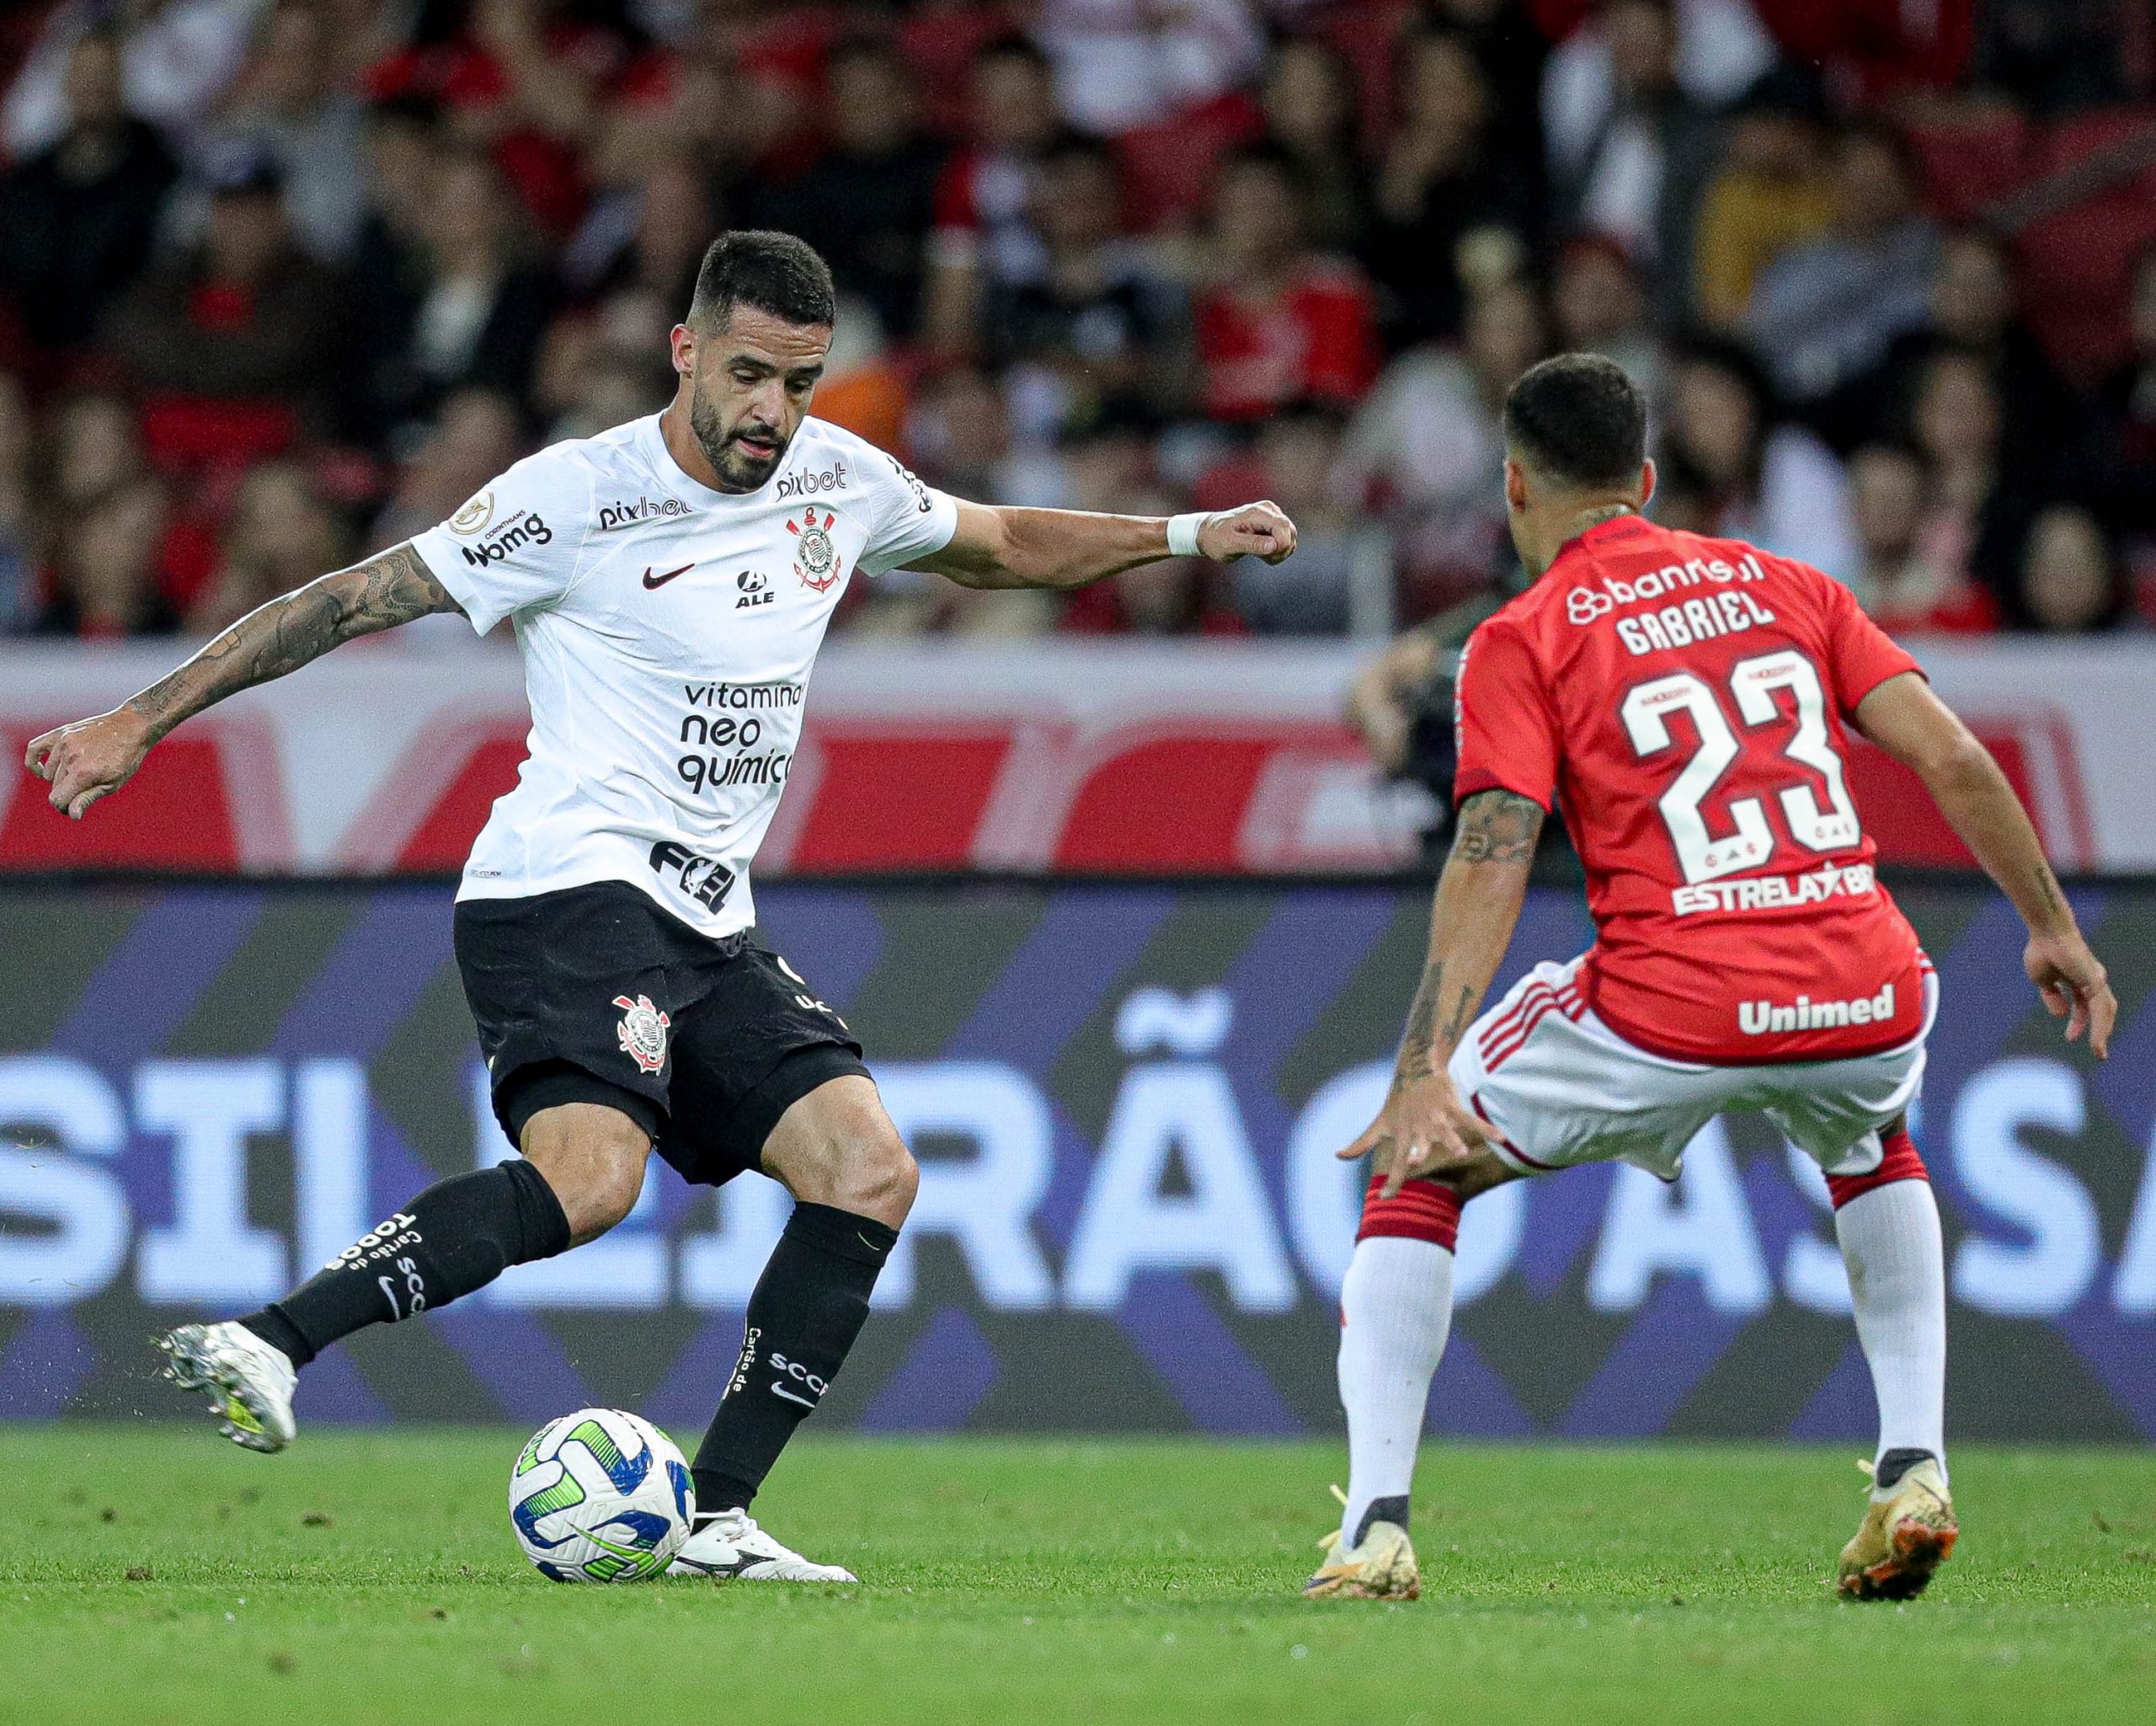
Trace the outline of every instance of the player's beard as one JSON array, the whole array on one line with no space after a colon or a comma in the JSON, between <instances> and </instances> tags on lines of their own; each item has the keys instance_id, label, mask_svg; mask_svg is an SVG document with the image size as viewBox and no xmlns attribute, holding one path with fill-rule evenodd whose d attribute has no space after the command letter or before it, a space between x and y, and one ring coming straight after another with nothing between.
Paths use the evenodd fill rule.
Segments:
<instances>
[{"instance_id":1,"label":"player's beard","mask_svg":"<svg viewBox=\"0 0 2156 1726\"><path fill-rule=\"evenodd\" d=\"M729 430L722 426L717 409L705 396L700 378L692 382L690 418L692 431L705 456L727 489L740 492L755 491L769 479L786 454L788 439L776 428L750 425ZM769 457L755 457L741 448L736 439L744 430L771 436L778 446Z\"/></svg>"}]
</instances>

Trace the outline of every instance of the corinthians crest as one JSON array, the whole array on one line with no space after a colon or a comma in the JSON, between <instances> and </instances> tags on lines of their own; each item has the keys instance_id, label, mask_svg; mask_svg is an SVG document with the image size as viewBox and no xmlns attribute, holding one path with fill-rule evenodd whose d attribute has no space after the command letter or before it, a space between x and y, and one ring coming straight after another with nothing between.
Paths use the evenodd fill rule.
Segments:
<instances>
[{"instance_id":1,"label":"corinthians crest","mask_svg":"<svg viewBox=\"0 0 2156 1726\"><path fill-rule=\"evenodd\" d=\"M644 1073L658 1073L664 1065L670 1017L655 1007L647 996L639 995L632 999L626 995L615 997L612 1004L623 1011L618 1030L620 1046Z\"/></svg>"},{"instance_id":2,"label":"corinthians crest","mask_svg":"<svg viewBox=\"0 0 2156 1726\"><path fill-rule=\"evenodd\" d=\"M806 586L820 593L830 589L841 574L838 550L830 532L835 520L835 513L810 506L801 512L798 519L790 516L786 522L787 531L797 537L794 570Z\"/></svg>"}]
</instances>

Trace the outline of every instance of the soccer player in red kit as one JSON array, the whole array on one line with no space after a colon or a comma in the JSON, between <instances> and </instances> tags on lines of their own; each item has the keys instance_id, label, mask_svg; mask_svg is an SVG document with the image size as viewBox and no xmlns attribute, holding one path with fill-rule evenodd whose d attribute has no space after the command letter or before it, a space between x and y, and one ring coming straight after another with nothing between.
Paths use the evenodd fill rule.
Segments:
<instances>
[{"instance_id":1,"label":"soccer player in red kit","mask_svg":"<svg viewBox=\"0 0 2156 1726\"><path fill-rule=\"evenodd\" d=\"M1687 1141L1724 1109L1760 1109L1823 1169L1881 1420L1867 1515L1840 1558L1839 1587L1857 1598L1906 1598L1921 1590L1957 1537L1943 1448L1945 1287L1938 1211L1903 1114L1919 1091L1938 986L1913 931L1880 883L1845 768L1852 728L1911 768L2029 927L2025 968L2050 1010L2105 1055L2116 1002L1998 766L1842 585L1811 568L1732 542L1658 528L1640 515L1653 489L1641 395L1616 365L1577 354L1545 361L1518 380L1505 404L1507 500L1513 539L1534 584L1475 631L1458 673L1458 831L1435 896L1428 957L1383 1110L1344 1157L1374 1159L1343 1304L1338 1381L1349 1424L1352 1478L1342 1526L1307 1594L1412 1599L1420 1584L1407 1531L1410 1484L1428 1388L1450 1324L1452 1251L1462 1202L1505 1180L1611 1158L1675 1179ZM1516 924L1539 832L1556 806L1584 864L1596 943L1570 964L1540 964L1490 1013L1476 1016Z\"/></svg>"}]
</instances>

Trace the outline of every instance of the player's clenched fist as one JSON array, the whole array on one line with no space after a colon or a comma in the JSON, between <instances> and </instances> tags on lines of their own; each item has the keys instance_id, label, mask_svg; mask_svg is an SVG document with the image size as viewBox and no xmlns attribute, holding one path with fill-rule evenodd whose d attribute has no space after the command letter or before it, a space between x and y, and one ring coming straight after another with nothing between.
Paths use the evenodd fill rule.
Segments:
<instances>
[{"instance_id":1,"label":"player's clenched fist","mask_svg":"<svg viewBox=\"0 0 2156 1726\"><path fill-rule=\"evenodd\" d=\"M1215 512L1198 528L1198 541L1199 552L1211 561L1226 563L1245 556L1257 556L1268 564L1278 564L1294 551L1298 532L1289 516L1268 500L1232 510Z\"/></svg>"},{"instance_id":2,"label":"player's clenched fist","mask_svg":"<svg viewBox=\"0 0 2156 1726\"><path fill-rule=\"evenodd\" d=\"M122 786L139 767L152 740L145 719L125 707L61 727L32 740L26 749L25 766L52 785L47 801L72 819L78 819L92 804Z\"/></svg>"}]
</instances>

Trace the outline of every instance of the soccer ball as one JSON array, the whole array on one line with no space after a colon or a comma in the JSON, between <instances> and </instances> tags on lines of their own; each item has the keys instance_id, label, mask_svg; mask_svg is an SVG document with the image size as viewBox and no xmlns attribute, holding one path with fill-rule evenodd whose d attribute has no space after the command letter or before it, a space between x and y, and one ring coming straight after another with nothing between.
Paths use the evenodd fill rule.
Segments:
<instances>
[{"instance_id":1,"label":"soccer ball","mask_svg":"<svg viewBox=\"0 0 2156 1726\"><path fill-rule=\"evenodd\" d=\"M541 1574L557 1582L631 1582L663 1573L691 1531L694 1499L689 1472L681 1454L664 1433L634 1414L611 1409L584 1408L552 1421L532 1437L516 1457L509 1488L510 1515L520 1545Z\"/></svg>"}]
</instances>

